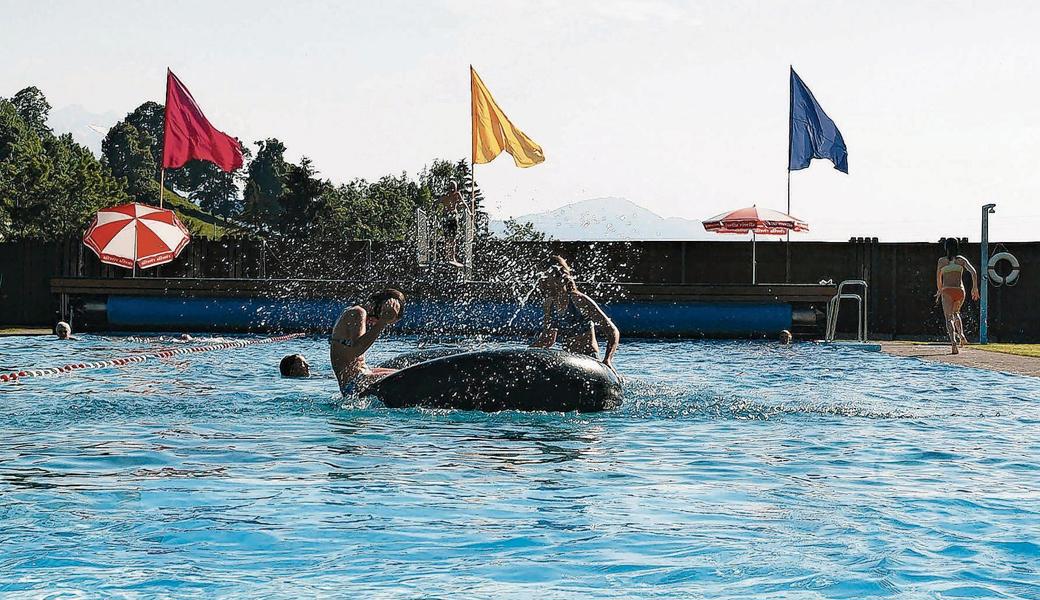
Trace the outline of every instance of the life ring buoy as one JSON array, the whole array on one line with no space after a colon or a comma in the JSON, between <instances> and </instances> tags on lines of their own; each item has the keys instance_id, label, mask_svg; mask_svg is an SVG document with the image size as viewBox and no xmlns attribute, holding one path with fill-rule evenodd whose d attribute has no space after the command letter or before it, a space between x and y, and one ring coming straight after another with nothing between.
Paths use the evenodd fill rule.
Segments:
<instances>
[{"instance_id":1,"label":"life ring buoy","mask_svg":"<svg viewBox=\"0 0 1040 600\"><path fill-rule=\"evenodd\" d=\"M988 262L988 269L987 274L991 281L996 285L1013 285L1016 283L1020 273L1020 264L1017 258L1009 252L1000 252L993 255ZM1001 276L995 269L996 265L1002 260L1006 260L1010 263L1011 269L1009 273L1006 277Z\"/></svg>"}]
</instances>

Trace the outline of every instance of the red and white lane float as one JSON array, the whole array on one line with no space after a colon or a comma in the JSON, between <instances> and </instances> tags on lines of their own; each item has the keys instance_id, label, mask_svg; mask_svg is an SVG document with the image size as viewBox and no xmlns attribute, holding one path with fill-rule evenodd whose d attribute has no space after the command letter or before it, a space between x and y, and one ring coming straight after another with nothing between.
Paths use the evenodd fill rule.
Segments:
<instances>
[{"instance_id":1,"label":"red and white lane float","mask_svg":"<svg viewBox=\"0 0 1040 600\"><path fill-rule=\"evenodd\" d=\"M167 349L148 353L138 354L102 361L83 363L72 363L61 366L38 369L20 370L0 374L0 382L15 382L21 379L36 377L53 376L82 370L108 368L143 362L150 359L162 359L180 355L243 347L253 345L275 343L302 337L306 334L298 333L260 339L234 341L202 346L195 346Z\"/></svg>"}]
</instances>

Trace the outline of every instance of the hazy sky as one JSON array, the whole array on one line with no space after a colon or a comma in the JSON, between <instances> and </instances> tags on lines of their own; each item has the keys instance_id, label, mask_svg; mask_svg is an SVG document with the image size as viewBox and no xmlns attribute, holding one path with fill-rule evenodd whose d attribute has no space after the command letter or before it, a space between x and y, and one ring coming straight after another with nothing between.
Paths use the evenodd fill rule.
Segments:
<instances>
[{"instance_id":1,"label":"hazy sky","mask_svg":"<svg viewBox=\"0 0 1040 600\"><path fill-rule=\"evenodd\" d=\"M0 96L32 84L42 88L55 108L78 104L95 113L126 113L145 100L162 101L167 65L182 78L216 126L248 142L273 135L287 144L291 157L310 156L325 177L338 181L402 171L415 172L432 159L469 157L469 64L473 64L510 118L545 149L546 163L521 171L507 155L476 170L494 216L519 215L598 196L623 196L663 215L702 219L728 209L753 204L785 209L789 64L795 68L842 131L849 149L849 176L821 161L792 175L792 213L810 222L814 233L797 239L845 239L853 235L873 235L885 240L935 240L948 233L978 239L980 204L997 202L991 232L999 240L1040 239L1040 4L1027 2L670 2L665 0L330 2L33 2L0 0L0 36L6 52L0 64Z\"/></svg>"}]
</instances>

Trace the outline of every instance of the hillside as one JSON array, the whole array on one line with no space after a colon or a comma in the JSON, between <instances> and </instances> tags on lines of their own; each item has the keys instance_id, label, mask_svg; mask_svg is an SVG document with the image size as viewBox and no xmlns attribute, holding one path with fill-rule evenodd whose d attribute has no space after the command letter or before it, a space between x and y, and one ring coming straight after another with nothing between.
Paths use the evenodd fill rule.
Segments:
<instances>
[{"instance_id":1,"label":"hillside","mask_svg":"<svg viewBox=\"0 0 1040 600\"><path fill-rule=\"evenodd\" d=\"M193 235L216 239L228 234L239 232L241 228L237 225L223 218L204 211L188 199L183 197L166 188L163 195L164 207L173 210Z\"/></svg>"}]
</instances>

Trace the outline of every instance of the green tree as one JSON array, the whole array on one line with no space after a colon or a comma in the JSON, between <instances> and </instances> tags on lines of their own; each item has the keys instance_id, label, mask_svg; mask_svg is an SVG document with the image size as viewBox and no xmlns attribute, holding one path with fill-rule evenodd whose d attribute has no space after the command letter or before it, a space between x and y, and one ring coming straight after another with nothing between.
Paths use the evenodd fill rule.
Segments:
<instances>
[{"instance_id":1,"label":"green tree","mask_svg":"<svg viewBox=\"0 0 1040 600\"><path fill-rule=\"evenodd\" d=\"M44 150L41 138L26 123L12 102L0 98L0 211L0 233L5 237L32 237L34 229L41 217L46 203L46 194L44 184L50 176L51 165Z\"/></svg>"},{"instance_id":2,"label":"green tree","mask_svg":"<svg viewBox=\"0 0 1040 600\"><path fill-rule=\"evenodd\" d=\"M164 133L164 105L150 101L141 104L112 128L103 143L103 154L108 165L117 176L125 178L128 189L136 201L153 204L158 202L158 183L160 179ZM225 209L239 203L238 198L231 198L231 187L235 184L235 180L226 176L217 166L206 161L192 160L181 167L167 170L162 178L167 189L176 190L201 206L204 200L209 206L219 206Z\"/></svg>"},{"instance_id":3,"label":"green tree","mask_svg":"<svg viewBox=\"0 0 1040 600\"><path fill-rule=\"evenodd\" d=\"M13 100L0 100L0 237L13 239L26 238L53 240L81 233L96 209L126 199L124 187L88 149L74 142L70 134L57 137L44 126L49 105L41 93L33 87L20 92L20 109Z\"/></svg>"},{"instance_id":4,"label":"green tree","mask_svg":"<svg viewBox=\"0 0 1040 600\"><path fill-rule=\"evenodd\" d=\"M281 212L279 201L283 193L288 166L284 157L285 147L276 137L256 142L258 150L255 158L250 162L246 179L243 218L257 230L277 228Z\"/></svg>"},{"instance_id":5,"label":"green tree","mask_svg":"<svg viewBox=\"0 0 1040 600\"><path fill-rule=\"evenodd\" d=\"M45 239L58 239L80 234L97 210L110 205L125 202L128 198L124 188L98 160L89 149L75 142L70 133L58 137L50 136L44 144L52 165L51 176L47 184L48 201L45 206L40 223L41 236Z\"/></svg>"},{"instance_id":6,"label":"green tree","mask_svg":"<svg viewBox=\"0 0 1040 600\"><path fill-rule=\"evenodd\" d=\"M135 201L154 205L158 203L159 184L158 179L158 159L154 153L155 140L148 131L136 127L129 118L117 123L110 129L102 143L103 161L115 176L123 181L129 195Z\"/></svg>"},{"instance_id":7,"label":"green tree","mask_svg":"<svg viewBox=\"0 0 1040 600\"><path fill-rule=\"evenodd\" d=\"M41 91L33 85L18 91L10 100L19 115L30 129L42 138L52 132L47 123L51 106Z\"/></svg>"},{"instance_id":8,"label":"green tree","mask_svg":"<svg viewBox=\"0 0 1040 600\"><path fill-rule=\"evenodd\" d=\"M214 164L197 161L192 161L204 166L206 175L197 182L190 193L189 198L207 212L229 219L236 219L242 216L244 205L240 190L246 183L247 171L242 169L236 171L232 173L226 173ZM240 143L240 147L245 164L249 163L251 156L250 150Z\"/></svg>"},{"instance_id":9,"label":"green tree","mask_svg":"<svg viewBox=\"0 0 1040 600\"><path fill-rule=\"evenodd\" d=\"M511 218L504 221L505 231L503 239L507 241L527 241L542 242L548 239L546 234L536 229L531 221L521 222Z\"/></svg>"},{"instance_id":10,"label":"green tree","mask_svg":"<svg viewBox=\"0 0 1040 600\"><path fill-rule=\"evenodd\" d=\"M279 231L288 237L301 238L309 237L314 229L317 216L323 212L324 203L328 201L327 193L331 190L331 183L316 177L317 173L310 158L303 157L299 165L287 164L282 194L278 199L280 208Z\"/></svg>"},{"instance_id":11,"label":"green tree","mask_svg":"<svg viewBox=\"0 0 1040 600\"><path fill-rule=\"evenodd\" d=\"M454 162L441 159L434 159L431 164L427 166L419 173L418 182L421 190L428 190L431 198L436 199L444 196L448 191L448 186L451 181L457 183L460 190L468 205L471 199L472 174L469 163L464 159ZM484 196L478 185L474 194L478 212L483 210Z\"/></svg>"},{"instance_id":12,"label":"green tree","mask_svg":"<svg viewBox=\"0 0 1040 600\"><path fill-rule=\"evenodd\" d=\"M415 217L415 210L419 196L419 186L410 180L405 172L398 176L387 175L368 185L367 200L373 205L370 209L373 213L370 217L370 232L371 239L389 240L404 239L411 235Z\"/></svg>"},{"instance_id":13,"label":"green tree","mask_svg":"<svg viewBox=\"0 0 1040 600\"><path fill-rule=\"evenodd\" d=\"M154 205L158 203L161 151L161 142L163 134L163 105L149 101L139 106L111 128L102 143L102 154L105 162L115 176L123 179L130 195L135 201Z\"/></svg>"}]
</instances>

